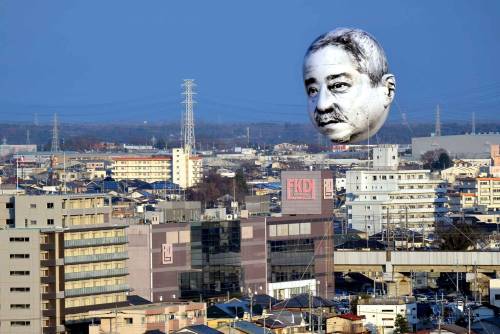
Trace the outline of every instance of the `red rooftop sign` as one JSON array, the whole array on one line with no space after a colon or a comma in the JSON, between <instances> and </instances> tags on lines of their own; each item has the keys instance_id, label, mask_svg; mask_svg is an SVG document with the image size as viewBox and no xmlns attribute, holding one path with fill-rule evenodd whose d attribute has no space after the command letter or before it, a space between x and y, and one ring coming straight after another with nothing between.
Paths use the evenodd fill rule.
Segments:
<instances>
[{"instance_id":1,"label":"red rooftop sign","mask_svg":"<svg viewBox=\"0 0 500 334\"><path fill-rule=\"evenodd\" d=\"M287 181L287 200L315 200L315 179L297 178L288 178Z\"/></svg>"}]
</instances>

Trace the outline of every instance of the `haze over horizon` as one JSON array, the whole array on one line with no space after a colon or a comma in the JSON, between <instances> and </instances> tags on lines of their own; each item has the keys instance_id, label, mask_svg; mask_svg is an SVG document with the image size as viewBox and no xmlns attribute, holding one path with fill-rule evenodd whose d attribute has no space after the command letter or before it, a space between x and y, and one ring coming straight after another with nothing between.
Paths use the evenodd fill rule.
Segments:
<instances>
[{"instance_id":1,"label":"haze over horizon","mask_svg":"<svg viewBox=\"0 0 500 334\"><path fill-rule=\"evenodd\" d=\"M340 26L361 28L373 34L380 42L388 56L390 66L397 79L396 98L388 122L400 122L405 112L410 123L433 123L436 105L440 104L442 121L469 122L474 111L477 122L500 119L498 109L500 101L500 69L496 59L500 49L500 3L493 1L388 2L383 6L367 1L324 1L312 3L304 1L290 1L246 3L189 1L184 3L111 1L101 3L57 1L24 3L10 0L0 3L0 122L10 121L33 122L35 112L41 123L48 123L55 111L63 123L136 122L179 122L182 109L181 84L183 78L195 78L198 85L194 118L199 122L308 122L301 76L302 57L310 42L322 33Z\"/></svg>"}]
</instances>

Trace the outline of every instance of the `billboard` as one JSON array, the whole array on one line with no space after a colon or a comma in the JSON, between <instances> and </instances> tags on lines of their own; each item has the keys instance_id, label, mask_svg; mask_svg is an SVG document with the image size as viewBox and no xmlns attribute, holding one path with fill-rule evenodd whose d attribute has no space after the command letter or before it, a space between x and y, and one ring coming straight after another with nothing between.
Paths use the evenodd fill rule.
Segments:
<instances>
[{"instance_id":1,"label":"billboard","mask_svg":"<svg viewBox=\"0 0 500 334\"><path fill-rule=\"evenodd\" d=\"M334 191L334 185L332 171L323 171L285 171L281 173L282 193L282 214L332 214Z\"/></svg>"}]
</instances>

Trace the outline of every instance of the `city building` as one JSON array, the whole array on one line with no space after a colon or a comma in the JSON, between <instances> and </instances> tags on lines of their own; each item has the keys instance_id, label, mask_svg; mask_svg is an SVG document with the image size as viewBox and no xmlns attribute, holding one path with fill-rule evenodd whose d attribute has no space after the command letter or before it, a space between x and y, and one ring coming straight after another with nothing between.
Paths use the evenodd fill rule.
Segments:
<instances>
[{"instance_id":1,"label":"city building","mask_svg":"<svg viewBox=\"0 0 500 334\"><path fill-rule=\"evenodd\" d=\"M10 310L8 319L24 319L30 316L33 320L11 324L2 320L0 330L14 326L25 328L27 333L52 333L64 331L66 326L85 321L88 311L117 306L127 305L126 296L129 290L126 279L127 241L124 225L110 224L111 209L109 198L105 195L77 195L3 196L0 208L0 217L6 217L6 223L0 231L1 248L0 255L0 265L11 269L2 272L0 295L3 310ZM23 292L29 292L29 302L25 301L22 307L15 306L25 298Z\"/></svg>"},{"instance_id":2,"label":"city building","mask_svg":"<svg viewBox=\"0 0 500 334\"><path fill-rule=\"evenodd\" d=\"M496 177L500 177L500 144L492 144L490 147L490 155L491 163L490 172L491 176Z\"/></svg>"},{"instance_id":3,"label":"city building","mask_svg":"<svg viewBox=\"0 0 500 334\"><path fill-rule=\"evenodd\" d=\"M421 156L428 151L432 151L438 149L445 149L452 158L490 158L490 144L500 144L500 134L496 133L489 133L487 134L478 134L456 135L443 136L417 137L412 138L412 156L414 160L420 160Z\"/></svg>"},{"instance_id":4,"label":"city building","mask_svg":"<svg viewBox=\"0 0 500 334\"><path fill-rule=\"evenodd\" d=\"M37 152L37 147L36 145L24 144L20 145L4 144L0 144L0 157L4 157L11 154L15 154L32 153Z\"/></svg>"},{"instance_id":5,"label":"city building","mask_svg":"<svg viewBox=\"0 0 500 334\"><path fill-rule=\"evenodd\" d=\"M166 156L122 156L113 158L112 173L113 178L120 180L130 180L139 179L147 182L166 181L171 180L171 170L172 172L171 158Z\"/></svg>"},{"instance_id":6,"label":"city building","mask_svg":"<svg viewBox=\"0 0 500 334\"><path fill-rule=\"evenodd\" d=\"M434 178L428 170L398 170L398 164L397 145L381 145L373 150L373 167L369 169L353 169L346 172L347 183L346 187L346 203L348 214L348 223L350 228L365 231L369 236L385 230L397 227L417 230L425 233L433 231L436 225L447 221L446 214L448 210L445 205L447 201L446 194L446 183L438 178Z\"/></svg>"},{"instance_id":7,"label":"city building","mask_svg":"<svg viewBox=\"0 0 500 334\"><path fill-rule=\"evenodd\" d=\"M478 205L483 206L489 211L496 211L500 210L500 178L488 177L483 178L477 178L477 201Z\"/></svg>"},{"instance_id":8,"label":"city building","mask_svg":"<svg viewBox=\"0 0 500 334\"><path fill-rule=\"evenodd\" d=\"M241 277L240 242L240 220L226 220L224 221L195 221L189 222L183 221L143 225L131 225L127 231L130 245L129 276L130 285L138 295L153 302L174 301L180 299L196 299L240 293Z\"/></svg>"},{"instance_id":9,"label":"city building","mask_svg":"<svg viewBox=\"0 0 500 334\"><path fill-rule=\"evenodd\" d=\"M172 182L178 185L182 188L188 188L193 186L199 183L202 179L202 158L198 156L194 156L187 152L182 148L173 148L172 151Z\"/></svg>"},{"instance_id":10,"label":"city building","mask_svg":"<svg viewBox=\"0 0 500 334\"><path fill-rule=\"evenodd\" d=\"M106 309L108 310L90 311L89 318L95 318L100 320L98 324L89 324L89 334L113 333L127 334L144 333L171 333L187 326L205 325L206 321L206 304L193 302L171 302L167 303L159 303Z\"/></svg>"},{"instance_id":11,"label":"city building","mask_svg":"<svg viewBox=\"0 0 500 334\"><path fill-rule=\"evenodd\" d=\"M357 306L357 315L363 317L364 327L372 333L380 333L391 334L394 332L396 316L400 314L405 318L411 330L415 332L418 319L417 318L417 305L415 299L410 297L403 297L401 298L375 298L359 299Z\"/></svg>"},{"instance_id":12,"label":"city building","mask_svg":"<svg viewBox=\"0 0 500 334\"><path fill-rule=\"evenodd\" d=\"M333 316L328 318L326 322L326 334L339 334L343 333L360 334L365 334L366 330L363 324L363 320L364 318L351 313L346 314L341 314Z\"/></svg>"}]
</instances>

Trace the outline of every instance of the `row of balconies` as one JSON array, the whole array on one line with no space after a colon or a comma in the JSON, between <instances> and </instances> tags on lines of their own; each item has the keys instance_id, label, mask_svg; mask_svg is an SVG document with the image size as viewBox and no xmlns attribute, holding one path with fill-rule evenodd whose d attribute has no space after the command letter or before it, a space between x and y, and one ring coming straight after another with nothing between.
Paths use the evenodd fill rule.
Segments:
<instances>
[{"instance_id":1,"label":"row of balconies","mask_svg":"<svg viewBox=\"0 0 500 334\"><path fill-rule=\"evenodd\" d=\"M128 259L128 252L120 252L118 253L107 253L88 255L73 256L69 256L65 257L65 263L68 264L89 263L96 262L116 260L123 260Z\"/></svg>"},{"instance_id":2,"label":"row of balconies","mask_svg":"<svg viewBox=\"0 0 500 334\"><path fill-rule=\"evenodd\" d=\"M89 271L75 272L65 273L65 280L67 281L85 279L97 278L106 277L119 276L128 275L128 268L117 268L115 269L108 269Z\"/></svg>"},{"instance_id":3,"label":"row of balconies","mask_svg":"<svg viewBox=\"0 0 500 334\"><path fill-rule=\"evenodd\" d=\"M103 286L91 287L72 289L66 290L64 294L66 298L67 297L90 295L106 293L114 292L127 291L131 290L127 284L119 284L117 285L107 285Z\"/></svg>"},{"instance_id":4,"label":"row of balconies","mask_svg":"<svg viewBox=\"0 0 500 334\"><path fill-rule=\"evenodd\" d=\"M64 247L67 248L85 247L92 246L104 245L117 244L127 244L128 240L127 236L117 236L115 237L90 238L86 239L64 240Z\"/></svg>"}]
</instances>

